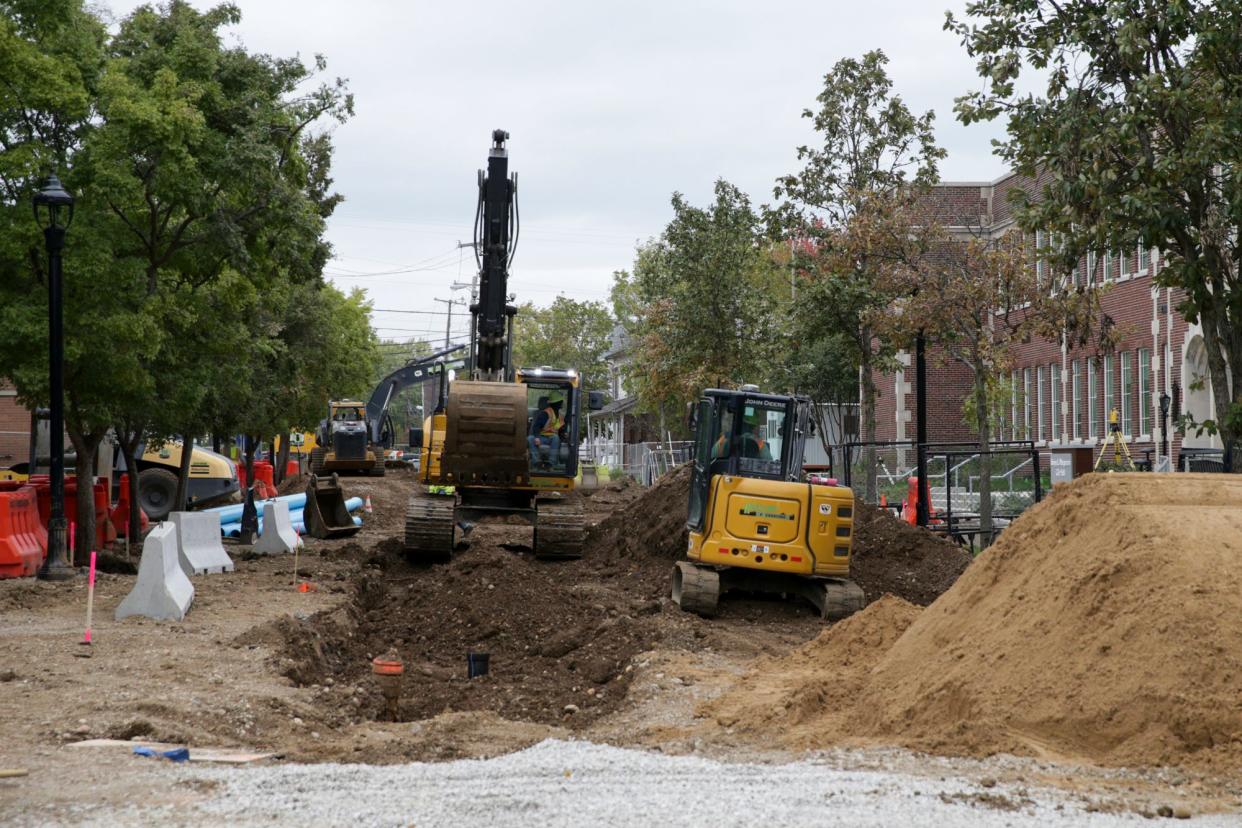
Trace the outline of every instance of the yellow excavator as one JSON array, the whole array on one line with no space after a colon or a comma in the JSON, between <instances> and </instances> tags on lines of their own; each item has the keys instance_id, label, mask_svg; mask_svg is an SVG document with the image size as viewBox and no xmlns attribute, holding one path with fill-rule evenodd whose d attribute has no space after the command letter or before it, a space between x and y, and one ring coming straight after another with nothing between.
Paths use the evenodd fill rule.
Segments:
<instances>
[{"instance_id":1,"label":"yellow excavator","mask_svg":"<svg viewBox=\"0 0 1242 828\"><path fill-rule=\"evenodd\" d=\"M517 369L512 363L512 323L517 310L508 294L508 277L518 238L517 176L508 174L507 131L494 130L486 171L480 171L474 249L479 270L477 296L471 306L469 377L448 382L441 406L425 420L421 435L420 472L423 488L411 497L407 513L404 549L413 558L443 562L451 555L463 526L485 515L518 515L534 524L534 554L541 558L580 558L585 534L581 503L570 496L577 472L582 393L576 370L545 367ZM591 393L586 403L592 410L602 407L602 395ZM440 370L441 383L447 382L447 370Z\"/></svg>"},{"instance_id":2,"label":"yellow excavator","mask_svg":"<svg viewBox=\"0 0 1242 828\"><path fill-rule=\"evenodd\" d=\"M803 397L760 393L755 385L736 390L708 389L691 413L696 438L687 519L689 535L687 560L676 563L672 578L672 599L685 610L708 616L715 614L720 596L731 590L799 595L810 601L826 619L837 620L863 608L865 601L861 588L849 578L855 497L849 488L802 481L804 443L811 430L810 401Z\"/></svg>"}]
</instances>

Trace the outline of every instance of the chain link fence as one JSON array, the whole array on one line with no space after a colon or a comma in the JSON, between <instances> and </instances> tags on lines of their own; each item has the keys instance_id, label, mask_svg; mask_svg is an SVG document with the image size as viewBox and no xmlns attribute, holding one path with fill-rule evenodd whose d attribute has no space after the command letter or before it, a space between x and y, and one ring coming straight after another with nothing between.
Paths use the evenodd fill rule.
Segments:
<instances>
[{"instance_id":1,"label":"chain link fence","mask_svg":"<svg viewBox=\"0 0 1242 828\"><path fill-rule=\"evenodd\" d=\"M608 468L611 477L622 474L628 475L644 486L650 485L666 472L691 459L694 445L693 441L675 441L632 443L622 443L618 441L594 440L583 444L580 450L580 459L593 463L599 468Z\"/></svg>"}]
</instances>

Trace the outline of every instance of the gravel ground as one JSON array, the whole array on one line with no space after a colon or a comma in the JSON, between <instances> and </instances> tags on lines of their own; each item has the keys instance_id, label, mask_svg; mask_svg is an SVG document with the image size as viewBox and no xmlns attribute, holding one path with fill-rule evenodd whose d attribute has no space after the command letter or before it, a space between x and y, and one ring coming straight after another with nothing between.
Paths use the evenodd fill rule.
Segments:
<instances>
[{"instance_id":1,"label":"gravel ground","mask_svg":"<svg viewBox=\"0 0 1242 828\"><path fill-rule=\"evenodd\" d=\"M1102 826L1151 824L1137 812L1100 812L1101 805L1058 789L1018 786L951 776L914 776L906 773L835 769L822 760L777 764L724 763L692 756L670 756L587 743L548 740L522 751L492 759L382 766L326 764L236 768L178 768L180 785L206 794L174 806L94 810L82 815L89 824L150 824L154 819L171 818L185 824L271 825L439 825L539 826L677 825L736 826L756 824L879 826L1045 826L1049 825ZM1219 814L1192 819L1194 825L1236 825L1236 815Z\"/></svg>"}]
</instances>

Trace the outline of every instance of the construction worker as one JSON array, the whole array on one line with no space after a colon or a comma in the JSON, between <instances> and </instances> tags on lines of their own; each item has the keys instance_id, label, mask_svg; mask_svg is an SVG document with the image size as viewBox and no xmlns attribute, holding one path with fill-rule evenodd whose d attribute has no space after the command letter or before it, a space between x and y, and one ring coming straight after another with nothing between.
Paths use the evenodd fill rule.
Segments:
<instances>
[{"instance_id":1,"label":"construction worker","mask_svg":"<svg viewBox=\"0 0 1242 828\"><path fill-rule=\"evenodd\" d=\"M763 433L762 426L757 422L747 422L742 435L742 453L744 457L751 459L772 460L772 456Z\"/></svg>"},{"instance_id":2,"label":"construction worker","mask_svg":"<svg viewBox=\"0 0 1242 828\"><path fill-rule=\"evenodd\" d=\"M532 464L545 469L549 468L554 463L559 461L560 438L559 434L564 424L559 411L564 402L542 395L538 400L538 410L532 420L528 441L531 450Z\"/></svg>"},{"instance_id":3,"label":"construction worker","mask_svg":"<svg viewBox=\"0 0 1242 828\"><path fill-rule=\"evenodd\" d=\"M720 433L712 448L711 453L712 459L719 459L728 457L730 453L730 447L733 435L733 415L729 412L725 412L721 418L721 426Z\"/></svg>"}]
</instances>

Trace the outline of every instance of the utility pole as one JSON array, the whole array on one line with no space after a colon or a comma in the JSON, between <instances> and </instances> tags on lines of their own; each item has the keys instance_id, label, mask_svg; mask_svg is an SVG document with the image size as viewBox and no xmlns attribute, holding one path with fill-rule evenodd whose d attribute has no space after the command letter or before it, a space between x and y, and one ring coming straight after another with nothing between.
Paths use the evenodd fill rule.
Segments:
<instances>
[{"instance_id":1,"label":"utility pole","mask_svg":"<svg viewBox=\"0 0 1242 828\"><path fill-rule=\"evenodd\" d=\"M449 347L449 342L451 333L452 313L452 308L455 303L452 299L447 300L436 298L432 301L443 303L446 305L447 313L446 329L444 347Z\"/></svg>"},{"instance_id":2,"label":"utility pole","mask_svg":"<svg viewBox=\"0 0 1242 828\"><path fill-rule=\"evenodd\" d=\"M444 346L446 349L450 347L452 316L452 310L454 305L465 304L459 300L434 298L433 301L446 304L447 315ZM424 412L434 409L428 408L427 395L427 386L424 382ZM438 396L439 392L439 385L436 385L436 404L439 405L440 401Z\"/></svg>"}]
</instances>

